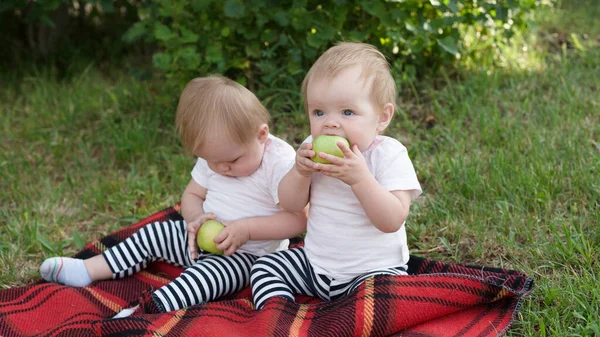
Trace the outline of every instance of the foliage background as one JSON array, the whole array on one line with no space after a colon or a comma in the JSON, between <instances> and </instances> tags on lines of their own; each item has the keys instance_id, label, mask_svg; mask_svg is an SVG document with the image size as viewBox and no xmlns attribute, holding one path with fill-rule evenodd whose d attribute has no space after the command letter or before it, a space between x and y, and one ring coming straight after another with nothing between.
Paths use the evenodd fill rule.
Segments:
<instances>
[{"instance_id":1,"label":"foliage background","mask_svg":"<svg viewBox=\"0 0 600 337\"><path fill-rule=\"evenodd\" d=\"M530 0L489 1L466 0L416 0L394 1L337 0L331 1L295 0L274 1L270 0L161 0L155 1L133 0L83 0L79 1L61 0L30 1L25 0L11 0L0 5L6 42L15 46L15 58L30 52L36 57L70 60L72 51L89 53L99 58L111 60L120 54L127 53L134 44L151 55L155 73L166 78L167 90L161 89L162 99L171 101L190 78L216 72L233 78L248 87L277 108L290 109L279 96L288 93L273 92L273 88L291 86L301 81L305 73L317 56L337 41L362 41L376 45L389 59L399 84L414 82L417 77L437 73L445 66L454 64L456 60L479 60L482 56L481 49L496 49L513 35L527 27L527 17L536 7L553 3Z\"/></svg>"}]
</instances>

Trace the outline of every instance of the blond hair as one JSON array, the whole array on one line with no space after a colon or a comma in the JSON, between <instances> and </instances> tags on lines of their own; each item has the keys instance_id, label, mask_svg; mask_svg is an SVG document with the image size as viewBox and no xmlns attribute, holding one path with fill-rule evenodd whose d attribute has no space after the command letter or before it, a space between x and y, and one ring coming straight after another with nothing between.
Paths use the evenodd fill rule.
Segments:
<instances>
[{"instance_id":1,"label":"blond hair","mask_svg":"<svg viewBox=\"0 0 600 337\"><path fill-rule=\"evenodd\" d=\"M330 80L343 71L356 65L361 66L361 73L360 77L366 81L372 79L371 94L375 103L382 108L385 104L390 103L395 106L396 95L397 96L395 83L390 71L390 67L384 55L375 47L369 44L354 42L342 42L330 48L318 58L308 72L302 84L302 93L306 110L307 98L307 88L311 80L329 79Z\"/></svg>"},{"instance_id":2,"label":"blond hair","mask_svg":"<svg viewBox=\"0 0 600 337\"><path fill-rule=\"evenodd\" d=\"M181 95L177 109L176 120L176 127L181 137L184 148L192 153L201 147L210 138L227 133L233 141L240 145L247 144L258 133L260 125L269 123L269 113L254 94L242 85L228 78L216 75L192 79L186 86Z\"/></svg>"}]
</instances>

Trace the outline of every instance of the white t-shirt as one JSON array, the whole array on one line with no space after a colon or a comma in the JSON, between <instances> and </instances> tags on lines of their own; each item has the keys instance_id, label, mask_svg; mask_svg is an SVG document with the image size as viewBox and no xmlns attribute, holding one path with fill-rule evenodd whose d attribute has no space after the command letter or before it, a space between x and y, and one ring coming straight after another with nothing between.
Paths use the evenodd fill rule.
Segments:
<instances>
[{"instance_id":1,"label":"white t-shirt","mask_svg":"<svg viewBox=\"0 0 600 337\"><path fill-rule=\"evenodd\" d=\"M370 221L350 187L341 180L318 173L313 173L311 185L307 234L305 240L305 250L308 258L316 273L325 275L331 278L342 280L351 279L366 272L378 269L402 266L409 261L409 253L404 225L395 233L384 233L377 229ZM366 160L368 168L381 186L390 191L401 190L411 190L413 199L420 195L422 191L413 166L405 147L395 139L384 136L377 136L375 140L363 154ZM313 138L309 137L305 142L311 142Z\"/></svg>"},{"instance_id":2,"label":"white t-shirt","mask_svg":"<svg viewBox=\"0 0 600 337\"><path fill-rule=\"evenodd\" d=\"M295 159L295 152L292 146L273 135L269 135L261 163L258 169L248 177L228 177L217 173L210 169L206 161L199 157L191 173L192 177L196 183L207 189L206 199L203 206L204 212L212 212L217 216L217 220L231 221L243 218L263 216L270 216L280 212L278 194L278 186L280 181L289 169L290 165ZM246 252L261 256L279 249L286 249L290 240L271 240L265 241L251 240L239 248L238 252Z\"/></svg>"}]
</instances>

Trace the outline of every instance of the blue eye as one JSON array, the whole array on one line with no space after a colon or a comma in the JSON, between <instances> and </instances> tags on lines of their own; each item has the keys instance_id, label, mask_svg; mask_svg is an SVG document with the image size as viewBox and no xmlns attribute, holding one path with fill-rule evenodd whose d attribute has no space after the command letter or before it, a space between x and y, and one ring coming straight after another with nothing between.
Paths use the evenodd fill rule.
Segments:
<instances>
[{"instance_id":1,"label":"blue eye","mask_svg":"<svg viewBox=\"0 0 600 337\"><path fill-rule=\"evenodd\" d=\"M315 110L314 113L316 116L323 116L324 114L324 112L320 110Z\"/></svg>"},{"instance_id":2,"label":"blue eye","mask_svg":"<svg viewBox=\"0 0 600 337\"><path fill-rule=\"evenodd\" d=\"M351 110L347 109L343 111L343 115L348 116L352 115L355 113Z\"/></svg>"}]
</instances>

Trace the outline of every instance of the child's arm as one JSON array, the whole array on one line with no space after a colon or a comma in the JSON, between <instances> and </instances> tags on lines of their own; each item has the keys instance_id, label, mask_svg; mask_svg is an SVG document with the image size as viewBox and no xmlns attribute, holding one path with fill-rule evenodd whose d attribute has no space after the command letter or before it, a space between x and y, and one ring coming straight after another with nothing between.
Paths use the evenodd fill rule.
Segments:
<instances>
[{"instance_id":1,"label":"child's arm","mask_svg":"<svg viewBox=\"0 0 600 337\"><path fill-rule=\"evenodd\" d=\"M311 177L300 174L295 165L282 179L278 188L278 194L281 206L284 210L295 212L303 209L308 203L309 198Z\"/></svg>"},{"instance_id":2,"label":"child's arm","mask_svg":"<svg viewBox=\"0 0 600 337\"><path fill-rule=\"evenodd\" d=\"M390 233L399 230L408 215L410 206L411 196L410 191L389 191L382 187L375 178L369 171L364 157L356 144L351 149L342 142L338 142L337 144L344 154L344 158L340 158L321 152L320 157L329 161L333 165L323 164L315 164L315 168L320 170L323 174L340 179L351 187L353 192L361 204L367 216L376 228L383 232Z\"/></svg>"},{"instance_id":3,"label":"child's arm","mask_svg":"<svg viewBox=\"0 0 600 337\"><path fill-rule=\"evenodd\" d=\"M318 171L314 169L314 164L310 158L315 155L311 143L306 143L301 145L296 154L296 163L288 173L284 176L279 184L278 191L279 201L282 208L291 212L298 212L305 208L309 201L310 187L312 173Z\"/></svg>"},{"instance_id":4,"label":"child's arm","mask_svg":"<svg viewBox=\"0 0 600 337\"><path fill-rule=\"evenodd\" d=\"M192 179L191 179L184 191L181 200L181 212L183 217L187 222L191 222L197 218L204 213L203 206L207 193L207 189L201 186Z\"/></svg>"},{"instance_id":5,"label":"child's arm","mask_svg":"<svg viewBox=\"0 0 600 337\"><path fill-rule=\"evenodd\" d=\"M214 219L217 217L212 213L205 213L203 209L203 204L206 197L207 189L203 187L191 179L184 191L181 200L181 212L186 223L188 235L188 245L190 252L190 256L193 260L198 257L196 238L199 227L206 221L210 219Z\"/></svg>"},{"instance_id":6,"label":"child's arm","mask_svg":"<svg viewBox=\"0 0 600 337\"><path fill-rule=\"evenodd\" d=\"M399 230L408 216L411 200L411 192L402 190L394 191L388 191L381 186L371 174L367 178L351 186L353 192L359 201L367 216L376 228L385 233L390 233Z\"/></svg>"},{"instance_id":7,"label":"child's arm","mask_svg":"<svg viewBox=\"0 0 600 337\"><path fill-rule=\"evenodd\" d=\"M228 222L224 221L225 228L215 239L218 249L223 251L225 255L232 255L237 249L250 240L278 240L291 238L305 232L307 220L305 210L295 213L287 212L282 209L282 211L270 216L246 218Z\"/></svg>"}]
</instances>

